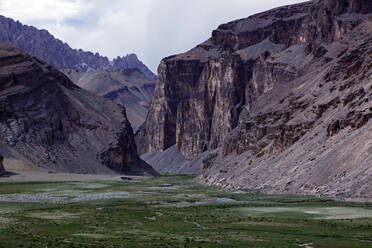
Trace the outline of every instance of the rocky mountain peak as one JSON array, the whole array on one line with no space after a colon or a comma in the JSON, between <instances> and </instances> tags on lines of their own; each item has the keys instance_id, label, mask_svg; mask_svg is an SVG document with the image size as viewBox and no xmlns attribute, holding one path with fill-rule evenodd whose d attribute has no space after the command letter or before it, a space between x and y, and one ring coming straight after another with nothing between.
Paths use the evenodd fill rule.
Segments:
<instances>
[{"instance_id":1,"label":"rocky mountain peak","mask_svg":"<svg viewBox=\"0 0 372 248\"><path fill-rule=\"evenodd\" d=\"M122 58L118 58L111 62L107 57L102 56L98 53L94 53L80 49L73 49L67 44L58 39L57 39L46 30L40 30L35 28L35 27L24 25L20 22L0 15L0 41L6 42L20 48L29 53L45 61L57 69L73 69L84 72L106 69L113 69L120 70L137 68L151 78L157 77L133 54Z\"/></svg>"},{"instance_id":2,"label":"rocky mountain peak","mask_svg":"<svg viewBox=\"0 0 372 248\"><path fill-rule=\"evenodd\" d=\"M146 76L152 79L155 79L156 77L138 58L136 54L132 53L133 54L129 54L123 57L118 57L112 61L112 66L115 70L116 69L120 70L124 68L127 69L138 69L143 72Z\"/></svg>"},{"instance_id":3,"label":"rocky mountain peak","mask_svg":"<svg viewBox=\"0 0 372 248\"><path fill-rule=\"evenodd\" d=\"M128 64L130 61L138 61L138 58L136 54L132 53L127 55L123 58L126 59L128 60Z\"/></svg>"}]
</instances>

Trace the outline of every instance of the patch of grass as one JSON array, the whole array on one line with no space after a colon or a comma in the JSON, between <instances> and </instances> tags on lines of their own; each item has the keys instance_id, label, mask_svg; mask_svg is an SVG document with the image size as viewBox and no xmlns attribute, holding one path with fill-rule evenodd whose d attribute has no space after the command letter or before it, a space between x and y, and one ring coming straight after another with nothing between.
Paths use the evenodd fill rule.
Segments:
<instances>
[{"instance_id":1,"label":"patch of grass","mask_svg":"<svg viewBox=\"0 0 372 248\"><path fill-rule=\"evenodd\" d=\"M312 243L312 247L338 248L343 247L371 247L372 238L371 234L372 220L369 216L372 206L368 204L343 203L306 196L278 195L264 195L239 192L224 192L214 187L207 187L196 184L193 176L179 175L168 175L157 178L146 178L120 182L106 181L51 183L0 183L0 195L19 194L36 194L48 192L53 195L62 192L79 192L83 194L106 194L128 192L130 197L63 203L40 202L36 203L18 202L0 202L0 221L3 220L4 224L0 230L0 247L180 247L297 247L302 244ZM218 199L229 199L232 201L222 201Z\"/></svg>"}]
</instances>

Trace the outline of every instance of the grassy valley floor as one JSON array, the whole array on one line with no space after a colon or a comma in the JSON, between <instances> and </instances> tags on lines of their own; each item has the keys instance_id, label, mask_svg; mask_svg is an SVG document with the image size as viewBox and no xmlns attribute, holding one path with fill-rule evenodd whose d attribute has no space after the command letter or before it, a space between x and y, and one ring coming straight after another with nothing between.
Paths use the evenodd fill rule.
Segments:
<instances>
[{"instance_id":1,"label":"grassy valley floor","mask_svg":"<svg viewBox=\"0 0 372 248\"><path fill-rule=\"evenodd\" d=\"M196 184L193 176L175 175L156 178L135 178L125 181L101 179L58 182L16 182L4 181L0 183L0 247L160 247L288 247L327 248L372 247L372 204L343 203L306 196L295 196L261 195L242 192L224 192L216 188L203 186Z\"/></svg>"}]
</instances>

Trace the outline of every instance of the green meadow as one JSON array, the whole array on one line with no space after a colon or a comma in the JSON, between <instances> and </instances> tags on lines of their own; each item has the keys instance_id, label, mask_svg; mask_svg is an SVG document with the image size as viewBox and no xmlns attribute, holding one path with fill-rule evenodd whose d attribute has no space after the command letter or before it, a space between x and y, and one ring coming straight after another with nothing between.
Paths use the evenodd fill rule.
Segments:
<instances>
[{"instance_id":1,"label":"green meadow","mask_svg":"<svg viewBox=\"0 0 372 248\"><path fill-rule=\"evenodd\" d=\"M0 247L151 247L286 247L329 248L372 247L372 205L357 203L346 203L306 196L280 195L263 195L244 192L225 192L217 188L202 186L195 182L195 176L174 175L155 178L135 178L125 181L44 182L0 183Z\"/></svg>"}]
</instances>

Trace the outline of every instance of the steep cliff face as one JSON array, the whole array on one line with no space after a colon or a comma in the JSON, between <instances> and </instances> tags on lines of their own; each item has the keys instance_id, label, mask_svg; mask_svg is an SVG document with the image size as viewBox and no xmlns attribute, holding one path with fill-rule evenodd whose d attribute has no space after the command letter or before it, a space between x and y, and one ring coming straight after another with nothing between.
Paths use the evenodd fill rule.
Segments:
<instances>
[{"instance_id":1,"label":"steep cliff face","mask_svg":"<svg viewBox=\"0 0 372 248\"><path fill-rule=\"evenodd\" d=\"M187 159L191 159L207 149L215 149L231 130L237 126L240 113L245 105L249 105L259 95L270 89L277 77L279 82L283 78L293 77L292 72L275 65L267 65L272 67L267 68L256 63L261 57L277 51L301 41L306 42L304 37L309 31L302 24L307 17L309 23L313 19L308 13L311 4L307 3L274 10L241 20L222 25L212 33L212 38L186 53L170 57L163 60L160 65L158 71L159 80L148 119L143 127L137 135L137 140L142 153L167 149L175 143ZM259 74L259 70L276 71L273 78L262 84L255 81L261 76L265 77L265 71ZM265 63L264 57L261 64ZM255 66L258 70L254 70Z\"/></svg>"},{"instance_id":2,"label":"steep cliff face","mask_svg":"<svg viewBox=\"0 0 372 248\"><path fill-rule=\"evenodd\" d=\"M103 70L91 72L80 72L76 70L63 70L63 73L67 76L77 85L99 96L102 96L123 106L126 108L127 117L136 132L143 123L147 115L152 97L154 94L156 80L150 78L137 69L127 69L125 70Z\"/></svg>"},{"instance_id":3,"label":"steep cliff face","mask_svg":"<svg viewBox=\"0 0 372 248\"><path fill-rule=\"evenodd\" d=\"M22 49L36 57L40 58L57 69L72 69L84 72L106 69L111 69L120 70L137 68L150 78L154 79L156 76L139 60L135 54L130 54L123 57L118 57L111 62L107 57L104 57L99 54L86 51L73 49L67 44L56 38L47 31L45 30L39 30L31 26L24 25L9 18L0 15L0 41L6 42Z\"/></svg>"},{"instance_id":4,"label":"steep cliff face","mask_svg":"<svg viewBox=\"0 0 372 248\"><path fill-rule=\"evenodd\" d=\"M306 55L313 57L307 64L306 71L299 77L291 81L292 88L283 91L276 88L277 92L269 92L258 99L251 109L245 111L241 116L239 125L233 130L220 148L204 162L202 180L207 183L220 185L229 188L242 188L270 193L303 193L344 198L371 198L372 190L369 182L372 178L371 166L372 162L371 137L372 119L372 45L371 40L372 22L368 20L357 27L342 39L324 46L324 55L318 58L313 55ZM279 54L271 58L274 60L280 58Z\"/></svg>"},{"instance_id":5,"label":"steep cliff face","mask_svg":"<svg viewBox=\"0 0 372 248\"><path fill-rule=\"evenodd\" d=\"M140 152L161 151L175 145L187 159L192 159L207 150L211 151L203 163L202 178L204 182L230 188L243 188L268 192L308 193L335 196L372 197L372 189L367 183L372 177L370 169L372 161L368 130L371 126L371 47L372 7L370 1L362 0L345 1L341 0L320 0L279 8L219 26L207 41L186 53L166 58L159 65L159 81L147 120L135 137L140 148Z\"/></svg>"},{"instance_id":6,"label":"steep cliff face","mask_svg":"<svg viewBox=\"0 0 372 248\"><path fill-rule=\"evenodd\" d=\"M87 92L75 85L64 75L47 64L6 43L0 43L0 153L6 156L24 160L36 166L55 171L89 173L109 173L113 171L129 174L142 175L146 174L157 175L154 170L140 159L137 152L132 129L126 117L125 109L116 104Z\"/></svg>"}]
</instances>

